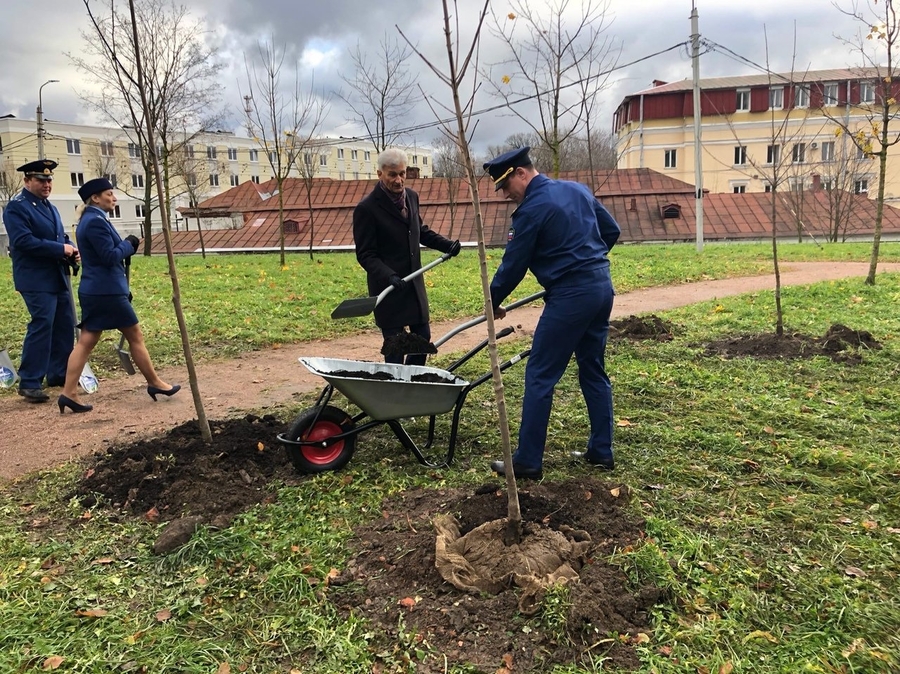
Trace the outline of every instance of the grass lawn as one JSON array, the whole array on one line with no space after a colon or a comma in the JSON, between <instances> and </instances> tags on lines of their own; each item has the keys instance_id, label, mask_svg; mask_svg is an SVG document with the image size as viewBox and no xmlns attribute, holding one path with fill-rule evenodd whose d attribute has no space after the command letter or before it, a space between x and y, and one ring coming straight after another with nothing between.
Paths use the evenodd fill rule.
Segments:
<instances>
[{"instance_id":1,"label":"grass lawn","mask_svg":"<svg viewBox=\"0 0 900 674\"><path fill-rule=\"evenodd\" d=\"M786 362L706 357L700 344L729 334L770 331L774 323L771 291L693 305L661 315L677 327L672 342L612 341L608 353L617 421L615 478L629 485L636 495L629 507L647 521L645 542L611 557L637 582L651 582L667 590L667 600L655 609L649 641L638 646L645 673L885 673L900 671L900 443L900 324L898 275L881 274L873 288L858 279L782 289L786 329L820 337L835 322L871 332L884 348L863 353L861 364L851 365L823 358ZM387 428L366 435L348 469L280 487L276 502L248 511L225 530L203 529L187 546L162 559L149 553L159 526L97 506L86 511L69 497L77 471L70 465L22 480L0 492L0 673L53 669L72 672L412 672L419 661L439 672L443 658L410 635L394 653L374 653L367 647L372 636L365 622L340 617L325 598L328 573L346 566L353 526L379 517L382 499L406 489L481 485L500 444L490 385L475 389L465 407L455 466L441 471L425 469L401 451ZM278 269L277 256L182 258L177 262L193 341L203 357L367 329L370 320L332 321L328 313L341 299L365 295L362 275L351 255L293 256L285 270ZM708 245L701 255L690 246L620 247L612 255L618 292L648 286L769 271L767 245ZM156 360L177 363L178 340L163 259L136 259L133 269L136 303ZM564 454L583 445L587 419L573 367L557 388L548 441L544 480L560 480L576 470ZM480 305L476 255L466 253L428 274L435 320L476 313ZM868 260L866 245L794 245L780 247L784 260ZM17 357L24 321L20 298L6 291L0 297L0 341ZM524 367L504 375L511 418L517 422ZM517 616L509 629L539 629L541 617ZM280 412L287 421L312 402L312 398ZM0 278L9 288L9 260L2 260ZM554 669L553 674L589 672L573 665ZM445 669L458 674L477 671L459 664ZM448 364L455 354L441 353L433 363ZM888 243L882 260L900 259ZM523 284L521 296L537 289Z\"/></svg>"}]
</instances>

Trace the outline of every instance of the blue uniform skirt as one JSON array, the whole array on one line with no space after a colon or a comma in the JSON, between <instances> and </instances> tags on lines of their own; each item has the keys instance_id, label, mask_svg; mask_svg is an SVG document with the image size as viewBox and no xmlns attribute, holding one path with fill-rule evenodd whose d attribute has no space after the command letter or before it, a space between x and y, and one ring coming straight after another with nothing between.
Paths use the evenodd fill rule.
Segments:
<instances>
[{"instance_id":1,"label":"blue uniform skirt","mask_svg":"<svg viewBox=\"0 0 900 674\"><path fill-rule=\"evenodd\" d=\"M81 321L79 328L93 332L125 328L138 324L138 319L127 295L87 295L79 293L79 300L82 312Z\"/></svg>"}]
</instances>

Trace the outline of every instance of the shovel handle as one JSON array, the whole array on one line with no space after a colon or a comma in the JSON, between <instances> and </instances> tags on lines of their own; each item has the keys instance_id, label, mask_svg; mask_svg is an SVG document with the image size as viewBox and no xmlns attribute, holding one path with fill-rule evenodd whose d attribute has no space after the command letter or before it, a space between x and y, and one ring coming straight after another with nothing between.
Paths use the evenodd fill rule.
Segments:
<instances>
[{"instance_id":1,"label":"shovel handle","mask_svg":"<svg viewBox=\"0 0 900 674\"><path fill-rule=\"evenodd\" d=\"M482 315L455 328L434 342L434 346L438 347L457 334L474 326L486 321L486 315ZM541 298L545 295L545 289L514 302L505 307L507 311L512 310Z\"/></svg>"},{"instance_id":2,"label":"shovel handle","mask_svg":"<svg viewBox=\"0 0 900 674\"><path fill-rule=\"evenodd\" d=\"M451 258L450 254L446 253L430 263L402 278L405 283L423 274L427 271ZM377 297L375 305L377 307L381 302L394 288L392 285L388 285L385 289L381 291Z\"/></svg>"}]
</instances>

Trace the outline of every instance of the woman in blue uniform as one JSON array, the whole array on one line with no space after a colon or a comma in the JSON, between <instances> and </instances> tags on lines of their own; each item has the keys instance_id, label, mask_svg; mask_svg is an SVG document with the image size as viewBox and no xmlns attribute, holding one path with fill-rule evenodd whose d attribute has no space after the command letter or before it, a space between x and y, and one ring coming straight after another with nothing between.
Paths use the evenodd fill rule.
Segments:
<instances>
[{"instance_id":1,"label":"woman in blue uniform","mask_svg":"<svg viewBox=\"0 0 900 674\"><path fill-rule=\"evenodd\" d=\"M130 235L123 240L109 221L108 214L114 211L117 200L111 183L106 178L98 178L87 182L77 191L85 206L80 216L76 232L83 268L78 293L82 313L81 334L68 360L65 388L58 399L60 414L67 408L76 413L89 412L93 406L80 403L77 396L77 387L80 374L92 351L100 339L104 330L119 329L128 341L132 359L147 381L147 392L155 401L159 395L170 396L180 391L180 385L170 385L161 379L154 369L135 313L130 301L130 293L124 267L125 260L136 253L140 242L137 237Z\"/></svg>"}]
</instances>

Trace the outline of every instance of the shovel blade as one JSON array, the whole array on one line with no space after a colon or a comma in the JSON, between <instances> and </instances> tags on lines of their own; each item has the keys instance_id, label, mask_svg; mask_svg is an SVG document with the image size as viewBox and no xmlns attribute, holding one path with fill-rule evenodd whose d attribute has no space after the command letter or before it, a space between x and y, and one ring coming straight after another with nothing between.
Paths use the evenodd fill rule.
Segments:
<instances>
[{"instance_id":1,"label":"shovel blade","mask_svg":"<svg viewBox=\"0 0 900 674\"><path fill-rule=\"evenodd\" d=\"M331 318L335 319L365 316L372 313L376 306L378 299L377 295L372 297L358 298L345 300L332 311Z\"/></svg>"},{"instance_id":2,"label":"shovel blade","mask_svg":"<svg viewBox=\"0 0 900 674\"><path fill-rule=\"evenodd\" d=\"M136 371L128 351L121 349L117 349L117 352L122 369L125 370L128 375L135 375Z\"/></svg>"}]
</instances>

